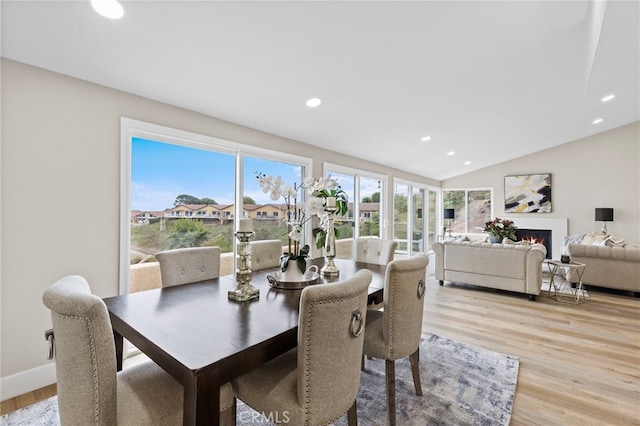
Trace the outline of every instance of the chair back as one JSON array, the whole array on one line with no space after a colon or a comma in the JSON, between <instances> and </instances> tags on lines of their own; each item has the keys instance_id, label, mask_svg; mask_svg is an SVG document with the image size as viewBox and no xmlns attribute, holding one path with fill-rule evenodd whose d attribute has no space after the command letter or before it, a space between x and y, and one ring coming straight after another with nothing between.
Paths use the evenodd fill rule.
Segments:
<instances>
[{"instance_id":1,"label":"chair back","mask_svg":"<svg viewBox=\"0 0 640 426\"><path fill-rule=\"evenodd\" d=\"M384 324L383 329L383 337L385 341L388 359L393 360L408 356L415 352L419 346L422 330L424 299L426 288L426 269L430 260L423 253L410 258L394 260L387 265L384 288L383 309Z\"/></svg>"},{"instance_id":2,"label":"chair back","mask_svg":"<svg viewBox=\"0 0 640 426\"><path fill-rule=\"evenodd\" d=\"M168 250L157 253L155 256L159 263L161 273L162 287L167 287L217 278L220 276L220 247L193 247L191 248L185 248Z\"/></svg>"},{"instance_id":3,"label":"chair back","mask_svg":"<svg viewBox=\"0 0 640 426\"><path fill-rule=\"evenodd\" d=\"M280 258L283 252L283 243L279 240L264 240L262 241L253 241L250 243L251 251L251 269L255 271L268 268L278 267L280 263Z\"/></svg>"},{"instance_id":4,"label":"chair back","mask_svg":"<svg viewBox=\"0 0 640 426\"><path fill-rule=\"evenodd\" d=\"M115 425L117 417L116 358L113 334L107 308L102 299L92 294L86 280L82 276L73 275L62 278L49 287L43 294L43 303L51 312L55 345L58 402L61 424L78 425L94 424Z\"/></svg>"},{"instance_id":5,"label":"chair back","mask_svg":"<svg viewBox=\"0 0 640 426\"><path fill-rule=\"evenodd\" d=\"M367 270L361 270L352 277L341 282L307 287L303 289L300 301L297 361L297 386L298 402L308 416L304 424L326 424L345 412L353 405L359 389L361 360L364 338L364 326L366 318L368 288L373 275Z\"/></svg>"},{"instance_id":6,"label":"chair back","mask_svg":"<svg viewBox=\"0 0 640 426\"><path fill-rule=\"evenodd\" d=\"M355 243L354 260L358 262L362 262L381 265L386 265L394 259L395 251L397 247L397 242L390 240L384 240L379 238L363 237L355 238Z\"/></svg>"}]
</instances>

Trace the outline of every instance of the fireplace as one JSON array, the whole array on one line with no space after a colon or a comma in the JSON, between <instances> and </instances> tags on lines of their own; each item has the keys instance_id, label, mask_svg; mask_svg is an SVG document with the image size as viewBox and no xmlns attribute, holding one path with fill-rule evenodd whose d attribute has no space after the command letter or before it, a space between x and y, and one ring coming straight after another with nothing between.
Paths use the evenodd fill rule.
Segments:
<instances>
[{"instance_id":1,"label":"fireplace","mask_svg":"<svg viewBox=\"0 0 640 426\"><path fill-rule=\"evenodd\" d=\"M517 229L540 230L551 230L551 236L544 239L551 245L547 246L547 257L551 258L552 254L559 258L562 253L562 247L563 239L567 236L568 226L568 220L565 218L547 217L543 214L538 214L534 217L528 217L518 216L505 218L513 221Z\"/></svg>"},{"instance_id":2,"label":"fireplace","mask_svg":"<svg viewBox=\"0 0 640 426\"><path fill-rule=\"evenodd\" d=\"M516 237L516 241L521 241L523 240L535 242L544 245L547 251L546 256L547 259L552 259L552 230L548 229L525 229L517 228L515 232Z\"/></svg>"}]
</instances>

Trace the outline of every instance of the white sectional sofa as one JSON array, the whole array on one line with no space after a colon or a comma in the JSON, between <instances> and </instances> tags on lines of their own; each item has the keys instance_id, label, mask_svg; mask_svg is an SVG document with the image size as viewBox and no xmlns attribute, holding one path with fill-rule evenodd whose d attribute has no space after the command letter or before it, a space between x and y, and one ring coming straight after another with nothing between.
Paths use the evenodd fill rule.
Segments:
<instances>
[{"instance_id":1,"label":"white sectional sofa","mask_svg":"<svg viewBox=\"0 0 640 426\"><path fill-rule=\"evenodd\" d=\"M546 248L540 244L523 245L517 244L493 244L481 242L457 241L434 242L432 246L435 256L435 275L442 286L445 281L456 282L523 293L528 295L530 300L535 300L540 291L542 283L542 262L546 256Z\"/></svg>"}]
</instances>

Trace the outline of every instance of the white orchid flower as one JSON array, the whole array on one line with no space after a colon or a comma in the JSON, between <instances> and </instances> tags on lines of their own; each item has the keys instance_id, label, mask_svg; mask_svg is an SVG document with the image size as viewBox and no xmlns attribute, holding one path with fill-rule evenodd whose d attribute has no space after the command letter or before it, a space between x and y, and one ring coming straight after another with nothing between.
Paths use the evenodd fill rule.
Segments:
<instances>
[{"instance_id":1,"label":"white orchid flower","mask_svg":"<svg viewBox=\"0 0 640 426\"><path fill-rule=\"evenodd\" d=\"M271 186L271 181L270 177L264 176L262 176L258 178L259 185L263 190L265 193L269 191Z\"/></svg>"},{"instance_id":2,"label":"white orchid flower","mask_svg":"<svg viewBox=\"0 0 640 426\"><path fill-rule=\"evenodd\" d=\"M295 199L297 196L297 191L292 186L288 185L284 185L283 187L282 185L282 195L284 198Z\"/></svg>"},{"instance_id":3,"label":"white orchid flower","mask_svg":"<svg viewBox=\"0 0 640 426\"><path fill-rule=\"evenodd\" d=\"M280 186L273 186L271 189L271 191L270 198L275 201L276 200L278 200L282 195L282 190Z\"/></svg>"},{"instance_id":4,"label":"white orchid flower","mask_svg":"<svg viewBox=\"0 0 640 426\"><path fill-rule=\"evenodd\" d=\"M323 229L326 233L327 230L328 224L328 214L327 212L323 210L317 216L319 219L319 227Z\"/></svg>"},{"instance_id":5,"label":"white orchid flower","mask_svg":"<svg viewBox=\"0 0 640 426\"><path fill-rule=\"evenodd\" d=\"M320 197L310 197L306 203L305 208L305 212L310 215L318 215L324 211L324 198Z\"/></svg>"},{"instance_id":6,"label":"white orchid flower","mask_svg":"<svg viewBox=\"0 0 640 426\"><path fill-rule=\"evenodd\" d=\"M291 230L288 235L293 240L297 241L301 241L302 237L302 228L299 224L296 224L292 225Z\"/></svg>"},{"instance_id":7,"label":"white orchid flower","mask_svg":"<svg viewBox=\"0 0 640 426\"><path fill-rule=\"evenodd\" d=\"M324 184L324 188L327 189L332 190L338 188L338 183L336 179L329 177L325 179Z\"/></svg>"},{"instance_id":8,"label":"white orchid flower","mask_svg":"<svg viewBox=\"0 0 640 426\"><path fill-rule=\"evenodd\" d=\"M316 181L314 178L310 177L305 177L302 182L302 186L305 188L310 189L315 185Z\"/></svg>"}]
</instances>

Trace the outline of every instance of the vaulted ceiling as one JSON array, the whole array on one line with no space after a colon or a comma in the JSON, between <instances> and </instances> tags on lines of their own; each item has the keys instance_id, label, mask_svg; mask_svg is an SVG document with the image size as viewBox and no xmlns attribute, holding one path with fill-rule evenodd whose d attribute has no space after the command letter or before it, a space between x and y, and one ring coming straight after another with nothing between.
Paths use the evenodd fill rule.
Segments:
<instances>
[{"instance_id":1,"label":"vaulted ceiling","mask_svg":"<svg viewBox=\"0 0 640 426\"><path fill-rule=\"evenodd\" d=\"M438 180L445 179L640 120L640 3L636 1L480 1L255 1L122 1L126 14L118 21L96 15L88 1L2 1L2 56L310 144L380 163ZM311 97L322 98L321 106L309 109L304 102ZM600 101L607 94L615 94L613 101Z\"/></svg>"}]
</instances>

